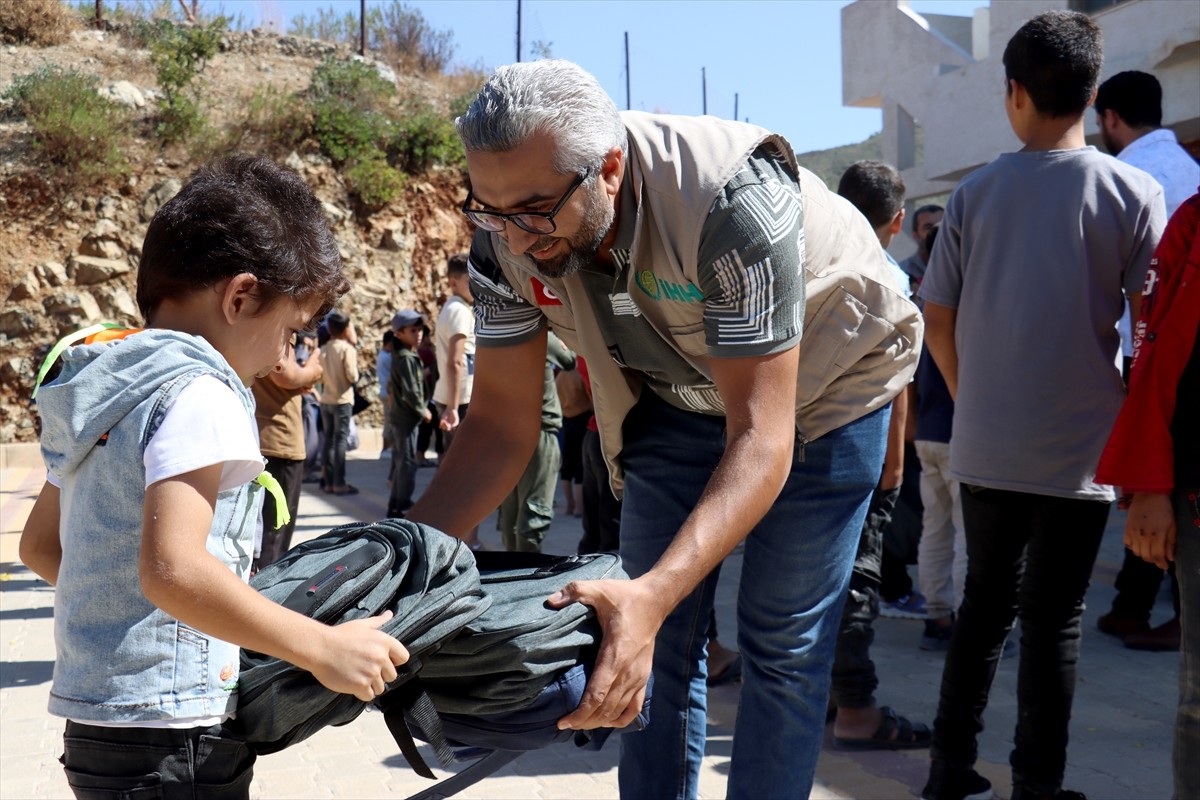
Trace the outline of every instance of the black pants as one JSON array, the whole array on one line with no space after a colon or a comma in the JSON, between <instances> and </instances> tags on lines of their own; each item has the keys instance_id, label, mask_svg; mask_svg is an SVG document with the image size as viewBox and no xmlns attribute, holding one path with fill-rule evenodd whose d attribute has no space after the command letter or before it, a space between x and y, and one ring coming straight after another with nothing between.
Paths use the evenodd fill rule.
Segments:
<instances>
[{"instance_id":1,"label":"black pants","mask_svg":"<svg viewBox=\"0 0 1200 800\"><path fill-rule=\"evenodd\" d=\"M1169 576L1172 583L1175 616L1179 616L1179 589L1173 561L1169 569L1165 572L1157 566L1138 557L1127 548L1124 551L1124 560L1115 582L1117 593L1112 605L1112 613L1120 617L1148 622L1164 577Z\"/></svg>"},{"instance_id":2,"label":"black pants","mask_svg":"<svg viewBox=\"0 0 1200 800\"><path fill-rule=\"evenodd\" d=\"M222 726L176 730L155 728L120 728L93 726L67 721L64 736L64 754L60 760L75 796L81 800L95 800L130 797L153 797L171 800L242 800L248 797L256 755L245 743L228 735Z\"/></svg>"},{"instance_id":3,"label":"black pants","mask_svg":"<svg viewBox=\"0 0 1200 800\"><path fill-rule=\"evenodd\" d=\"M291 519L279 528L275 530L276 504L273 495L267 491L262 510L263 530L260 554L254 559L253 570L257 571L263 567L275 562L290 548L297 520L298 505L304 473L305 464L304 460L295 460L267 457L266 470L280 483Z\"/></svg>"},{"instance_id":4,"label":"black pants","mask_svg":"<svg viewBox=\"0 0 1200 800\"><path fill-rule=\"evenodd\" d=\"M946 657L931 750L932 758L959 769L973 767L977 753L976 735L984 728L982 718L1004 641L1017 616L1021 622L1021 643L1018 676L1018 717L1011 760L1014 790L1019 786L1035 795L1054 795L1061 787L1080 646L1080 626L1085 594L1109 512L1110 503L988 489L962 484L962 501L968 556L968 568L963 599Z\"/></svg>"},{"instance_id":5,"label":"black pants","mask_svg":"<svg viewBox=\"0 0 1200 800\"><path fill-rule=\"evenodd\" d=\"M837 706L843 708L869 708L875 703L874 692L878 685L877 673L869 651L874 638L873 623L878 616L884 531L890 521L899 493L897 488L889 490L876 489L872 494L862 531L838 631L832 673L831 694Z\"/></svg>"},{"instance_id":6,"label":"black pants","mask_svg":"<svg viewBox=\"0 0 1200 800\"><path fill-rule=\"evenodd\" d=\"M588 430L584 436L582 453L584 478L582 488L583 515L582 520L583 536L578 546L578 552L582 554L601 552L617 552L619 545L621 502L614 495L609 484L608 470L603 457L598 432Z\"/></svg>"}]
</instances>

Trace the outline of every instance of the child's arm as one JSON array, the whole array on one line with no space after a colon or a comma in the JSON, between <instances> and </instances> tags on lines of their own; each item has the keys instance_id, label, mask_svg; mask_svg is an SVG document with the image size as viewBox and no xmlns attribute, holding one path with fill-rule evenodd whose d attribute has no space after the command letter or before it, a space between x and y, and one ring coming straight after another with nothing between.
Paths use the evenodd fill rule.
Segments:
<instances>
[{"instance_id":1,"label":"child's arm","mask_svg":"<svg viewBox=\"0 0 1200 800\"><path fill-rule=\"evenodd\" d=\"M1175 516L1170 494L1134 493L1127 515L1124 532L1124 544L1137 556L1166 570L1174 559L1177 533Z\"/></svg>"},{"instance_id":2,"label":"child's arm","mask_svg":"<svg viewBox=\"0 0 1200 800\"><path fill-rule=\"evenodd\" d=\"M924 308L925 326L925 344L942 375L952 399L957 399L958 357L955 338L957 309L941 305L927 300Z\"/></svg>"},{"instance_id":3,"label":"child's arm","mask_svg":"<svg viewBox=\"0 0 1200 800\"><path fill-rule=\"evenodd\" d=\"M351 348L346 350L344 358L344 367L346 379L349 386L358 382L360 376L358 366L357 351Z\"/></svg>"},{"instance_id":4,"label":"child's arm","mask_svg":"<svg viewBox=\"0 0 1200 800\"><path fill-rule=\"evenodd\" d=\"M60 493L57 487L48 482L43 486L24 526L19 544L19 556L22 562L37 575L52 585L56 585L62 554L59 527L59 503Z\"/></svg>"},{"instance_id":5,"label":"child's arm","mask_svg":"<svg viewBox=\"0 0 1200 800\"><path fill-rule=\"evenodd\" d=\"M143 593L154 604L178 620L222 640L284 659L311 672L325 687L369 701L397 676L395 665L407 662L408 653L399 642L377 629L391 614L332 626L324 625L266 599L236 576L205 549L223 465L217 464L153 483L146 490L139 569Z\"/></svg>"}]
</instances>

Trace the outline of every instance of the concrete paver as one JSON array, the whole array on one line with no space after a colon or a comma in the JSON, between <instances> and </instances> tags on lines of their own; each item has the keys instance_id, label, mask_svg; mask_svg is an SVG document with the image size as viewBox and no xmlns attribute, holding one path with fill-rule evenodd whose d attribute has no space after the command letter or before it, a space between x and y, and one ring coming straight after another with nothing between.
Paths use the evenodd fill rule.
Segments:
<instances>
[{"instance_id":1,"label":"concrete paver","mask_svg":"<svg viewBox=\"0 0 1200 800\"><path fill-rule=\"evenodd\" d=\"M1089 591L1066 783L1094 800L1164 800L1171 795L1170 750L1177 689L1178 658L1174 654L1134 652L1095 630L1096 617L1108 610L1121 557L1121 513L1113 513ZM62 721L45 712L54 656L52 636L53 590L18 562L18 535L44 477L34 449L7 445L0 461L0 798L71 798L60 764ZM288 751L259 758L250 794L256 799L405 797L430 785L407 767L386 729L381 714L368 712L346 727L326 729ZM583 752L565 744L527 754L458 796L468 800L486 798L616 798L619 742L613 740L600 752ZM850 753L834 750L828 725L813 795L815 799L912 800L920 792L928 767L927 751ZM881 676L877 699L912 719L932 723L944 655L919 651L920 622L880 619L872 652ZM297 542L343 523L382 516L386 505L386 468L378 459L373 432L364 432L364 443L348 464L349 480L362 490L354 497L330 497L306 484L301 503ZM999 798L1012 791L1007 761L1016 714L1015 693L1017 658L1000 662L979 745L979 771L993 781ZM711 689L709 737L700 783L701 798L723 798L737 704L736 685ZM734 608L741 556L735 552L724 565L718 590L718 620L723 640L732 643L736 629ZM581 534L578 520L558 515L547 540L546 551L573 552ZM493 517L480 528L485 545L500 547ZM1155 624L1170 615L1169 599L1162 597L1156 611ZM424 488L434 470L421 471L417 487Z\"/></svg>"}]
</instances>

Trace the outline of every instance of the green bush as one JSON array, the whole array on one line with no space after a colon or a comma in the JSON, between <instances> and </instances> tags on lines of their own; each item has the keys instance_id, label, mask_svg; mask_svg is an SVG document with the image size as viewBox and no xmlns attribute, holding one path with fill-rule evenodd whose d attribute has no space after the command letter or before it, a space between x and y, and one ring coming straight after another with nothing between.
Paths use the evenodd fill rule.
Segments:
<instances>
[{"instance_id":1,"label":"green bush","mask_svg":"<svg viewBox=\"0 0 1200 800\"><path fill-rule=\"evenodd\" d=\"M210 59L218 52L222 35L227 27L227 18L219 17L210 23L182 26L165 19L155 20L149 42L150 58L156 70L158 83L163 95L158 102L159 110L158 134L166 142L180 141L198 135L204 126L204 120L199 101L201 88L196 81Z\"/></svg>"},{"instance_id":2,"label":"green bush","mask_svg":"<svg viewBox=\"0 0 1200 800\"><path fill-rule=\"evenodd\" d=\"M97 78L51 66L15 79L3 97L10 101L14 112L25 117L32 131L34 148L49 166L84 183L100 182L125 173L129 167L123 154L129 139L129 115L125 109L101 96L96 90Z\"/></svg>"},{"instance_id":3,"label":"green bush","mask_svg":"<svg viewBox=\"0 0 1200 800\"><path fill-rule=\"evenodd\" d=\"M394 133L388 147L388 153L407 173L414 174L424 172L434 165L459 166L465 163L465 154L459 137L452 121L439 113L427 102L418 101L411 104L409 109L396 123Z\"/></svg>"},{"instance_id":4,"label":"green bush","mask_svg":"<svg viewBox=\"0 0 1200 800\"><path fill-rule=\"evenodd\" d=\"M225 135L225 150L262 150L272 155L282 155L299 146L307 136L311 128L311 121L303 104L298 102L296 96L286 93L275 87L269 85L251 95L245 102L245 115L230 125Z\"/></svg>"},{"instance_id":5,"label":"green bush","mask_svg":"<svg viewBox=\"0 0 1200 800\"><path fill-rule=\"evenodd\" d=\"M351 191L368 211L377 211L402 194L408 176L389 165L382 155L378 154L365 157L356 161L347 167L344 173Z\"/></svg>"},{"instance_id":6,"label":"green bush","mask_svg":"<svg viewBox=\"0 0 1200 800\"><path fill-rule=\"evenodd\" d=\"M386 112L388 102L395 92L395 87L377 73L373 67L360 61L337 61L328 58L314 71L309 97L313 120L313 133L322 151L337 164L381 156L385 146L391 137L393 124Z\"/></svg>"}]
</instances>

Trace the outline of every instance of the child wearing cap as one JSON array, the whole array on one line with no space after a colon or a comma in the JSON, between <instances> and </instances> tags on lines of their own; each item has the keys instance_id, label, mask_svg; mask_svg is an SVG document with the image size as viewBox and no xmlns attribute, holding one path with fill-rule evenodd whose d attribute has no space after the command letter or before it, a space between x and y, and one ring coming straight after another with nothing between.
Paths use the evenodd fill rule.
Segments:
<instances>
[{"instance_id":1,"label":"child wearing cap","mask_svg":"<svg viewBox=\"0 0 1200 800\"><path fill-rule=\"evenodd\" d=\"M412 505L417 467L417 442L420 425L432 419L425 393L424 368L417 351L424 333L424 319L417 311L405 309L397 312L392 319L392 329L395 340L388 392L391 400L388 415L388 423L394 432L393 449L393 469L387 513L387 517L402 517Z\"/></svg>"}]
</instances>

